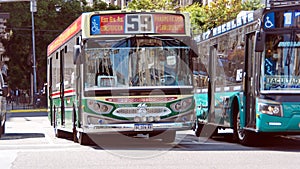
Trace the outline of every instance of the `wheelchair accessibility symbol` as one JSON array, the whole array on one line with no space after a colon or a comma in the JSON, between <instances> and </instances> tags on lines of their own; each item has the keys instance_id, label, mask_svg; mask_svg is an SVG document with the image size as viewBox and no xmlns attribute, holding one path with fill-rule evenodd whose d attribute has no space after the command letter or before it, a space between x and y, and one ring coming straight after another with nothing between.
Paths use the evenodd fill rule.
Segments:
<instances>
[{"instance_id":1,"label":"wheelchair accessibility symbol","mask_svg":"<svg viewBox=\"0 0 300 169\"><path fill-rule=\"evenodd\" d=\"M100 17L99 16L96 16L92 17L90 26L90 30L92 35L96 34L100 34L100 26L99 28L100 22Z\"/></svg>"},{"instance_id":2,"label":"wheelchair accessibility symbol","mask_svg":"<svg viewBox=\"0 0 300 169\"><path fill-rule=\"evenodd\" d=\"M273 25L272 21L270 21L270 17L267 16L266 18L265 25L266 28L270 28L274 27L274 23Z\"/></svg>"}]
</instances>

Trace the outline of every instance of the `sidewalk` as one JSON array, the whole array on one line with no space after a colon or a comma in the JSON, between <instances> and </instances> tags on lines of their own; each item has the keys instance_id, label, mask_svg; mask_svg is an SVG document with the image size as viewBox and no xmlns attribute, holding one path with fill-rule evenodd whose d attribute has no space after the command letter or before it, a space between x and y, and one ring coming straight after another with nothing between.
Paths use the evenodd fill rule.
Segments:
<instances>
[{"instance_id":1,"label":"sidewalk","mask_svg":"<svg viewBox=\"0 0 300 169\"><path fill-rule=\"evenodd\" d=\"M28 113L33 112L43 112L47 113L47 108L34 108L31 106L22 104L16 105L16 103L9 103L11 104L7 104L6 107L7 113L20 113L24 112Z\"/></svg>"}]
</instances>

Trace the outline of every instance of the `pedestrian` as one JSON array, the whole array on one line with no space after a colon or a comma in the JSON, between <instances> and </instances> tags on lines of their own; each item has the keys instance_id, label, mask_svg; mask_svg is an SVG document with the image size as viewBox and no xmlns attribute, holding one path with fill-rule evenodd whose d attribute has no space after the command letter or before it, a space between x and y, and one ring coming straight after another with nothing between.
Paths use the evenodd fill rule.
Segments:
<instances>
[{"instance_id":1,"label":"pedestrian","mask_svg":"<svg viewBox=\"0 0 300 169\"><path fill-rule=\"evenodd\" d=\"M20 92L18 88L16 88L15 94L16 98L15 96L16 102L17 106L19 103L19 98Z\"/></svg>"}]
</instances>

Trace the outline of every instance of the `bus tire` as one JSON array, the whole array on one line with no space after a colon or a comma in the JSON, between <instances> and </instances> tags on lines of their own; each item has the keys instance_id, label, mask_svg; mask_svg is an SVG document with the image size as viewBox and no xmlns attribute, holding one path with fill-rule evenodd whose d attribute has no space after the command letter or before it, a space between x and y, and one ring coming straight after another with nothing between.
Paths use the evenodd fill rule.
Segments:
<instances>
[{"instance_id":1,"label":"bus tire","mask_svg":"<svg viewBox=\"0 0 300 169\"><path fill-rule=\"evenodd\" d=\"M1 139L1 135L5 133L5 127L6 119L6 115L5 113L4 120L2 118L0 121L0 137ZM3 124L2 122L3 120Z\"/></svg>"},{"instance_id":2,"label":"bus tire","mask_svg":"<svg viewBox=\"0 0 300 169\"><path fill-rule=\"evenodd\" d=\"M198 121L197 124L195 132L196 137L200 137L201 132L203 128L204 124L200 124Z\"/></svg>"},{"instance_id":3,"label":"bus tire","mask_svg":"<svg viewBox=\"0 0 300 169\"><path fill-rule=\"evenodd\" d=\"M77 120L76 115L76 109L74 103L73 105L73 113L72 111L73 115L72 130L72 137L74 138L72 138L75 143L78 143L77 131L76 120Z\"/></svg>"},{"instance_id":4,"label":"bus tire","mask_svg":"<svg viewBox=\"0 0 300 169\"><path fill-rule=\"evenodd\" d=\"M77 139L79 144L82 145L92 145L92 142L88 135L86 133L80 132L78 130L77 135Z\"/></svg>"},{"instance_id":5,"label":"bus tire","mask_svg":"<svg viewBox=\"0 0 300 169\"><path fill-rule=\"evenodd\" d=\"M1 139L1 135L5 133L5 121L2 125L1 123L2 123L0 120L0 137Z\"/></svg>"},{"instance_id":6,"label":"bus tire","mask_svg":"<svg viewBox=\"0 0 300 169\"><path fill-rule=\"evenodd\" d=\"M234 114L234 119L233 123L234 127L234 133L233 137L234 141L235 141L243 145L249 146L253 144L253 136L255 134L249 131L245 131L247 130L242 129L241 125L240 112L237 108Z\"/></svg>"}]
</instances>

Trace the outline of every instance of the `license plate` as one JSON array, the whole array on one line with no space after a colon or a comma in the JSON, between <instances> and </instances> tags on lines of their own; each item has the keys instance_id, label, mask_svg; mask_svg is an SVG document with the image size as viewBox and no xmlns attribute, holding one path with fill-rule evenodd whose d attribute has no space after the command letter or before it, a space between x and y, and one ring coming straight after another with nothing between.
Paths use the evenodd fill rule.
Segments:
<instances>
[{"instance_id":1,"label":"license plate","mask_svg":"<svg viewBox=\"0 0 300 169\"><path fill-rule=\"evenodd\" d=\"M153 129L153 125L151 124L134 124L134 131L152 131Z\"/></svg>"}]
</instances>

